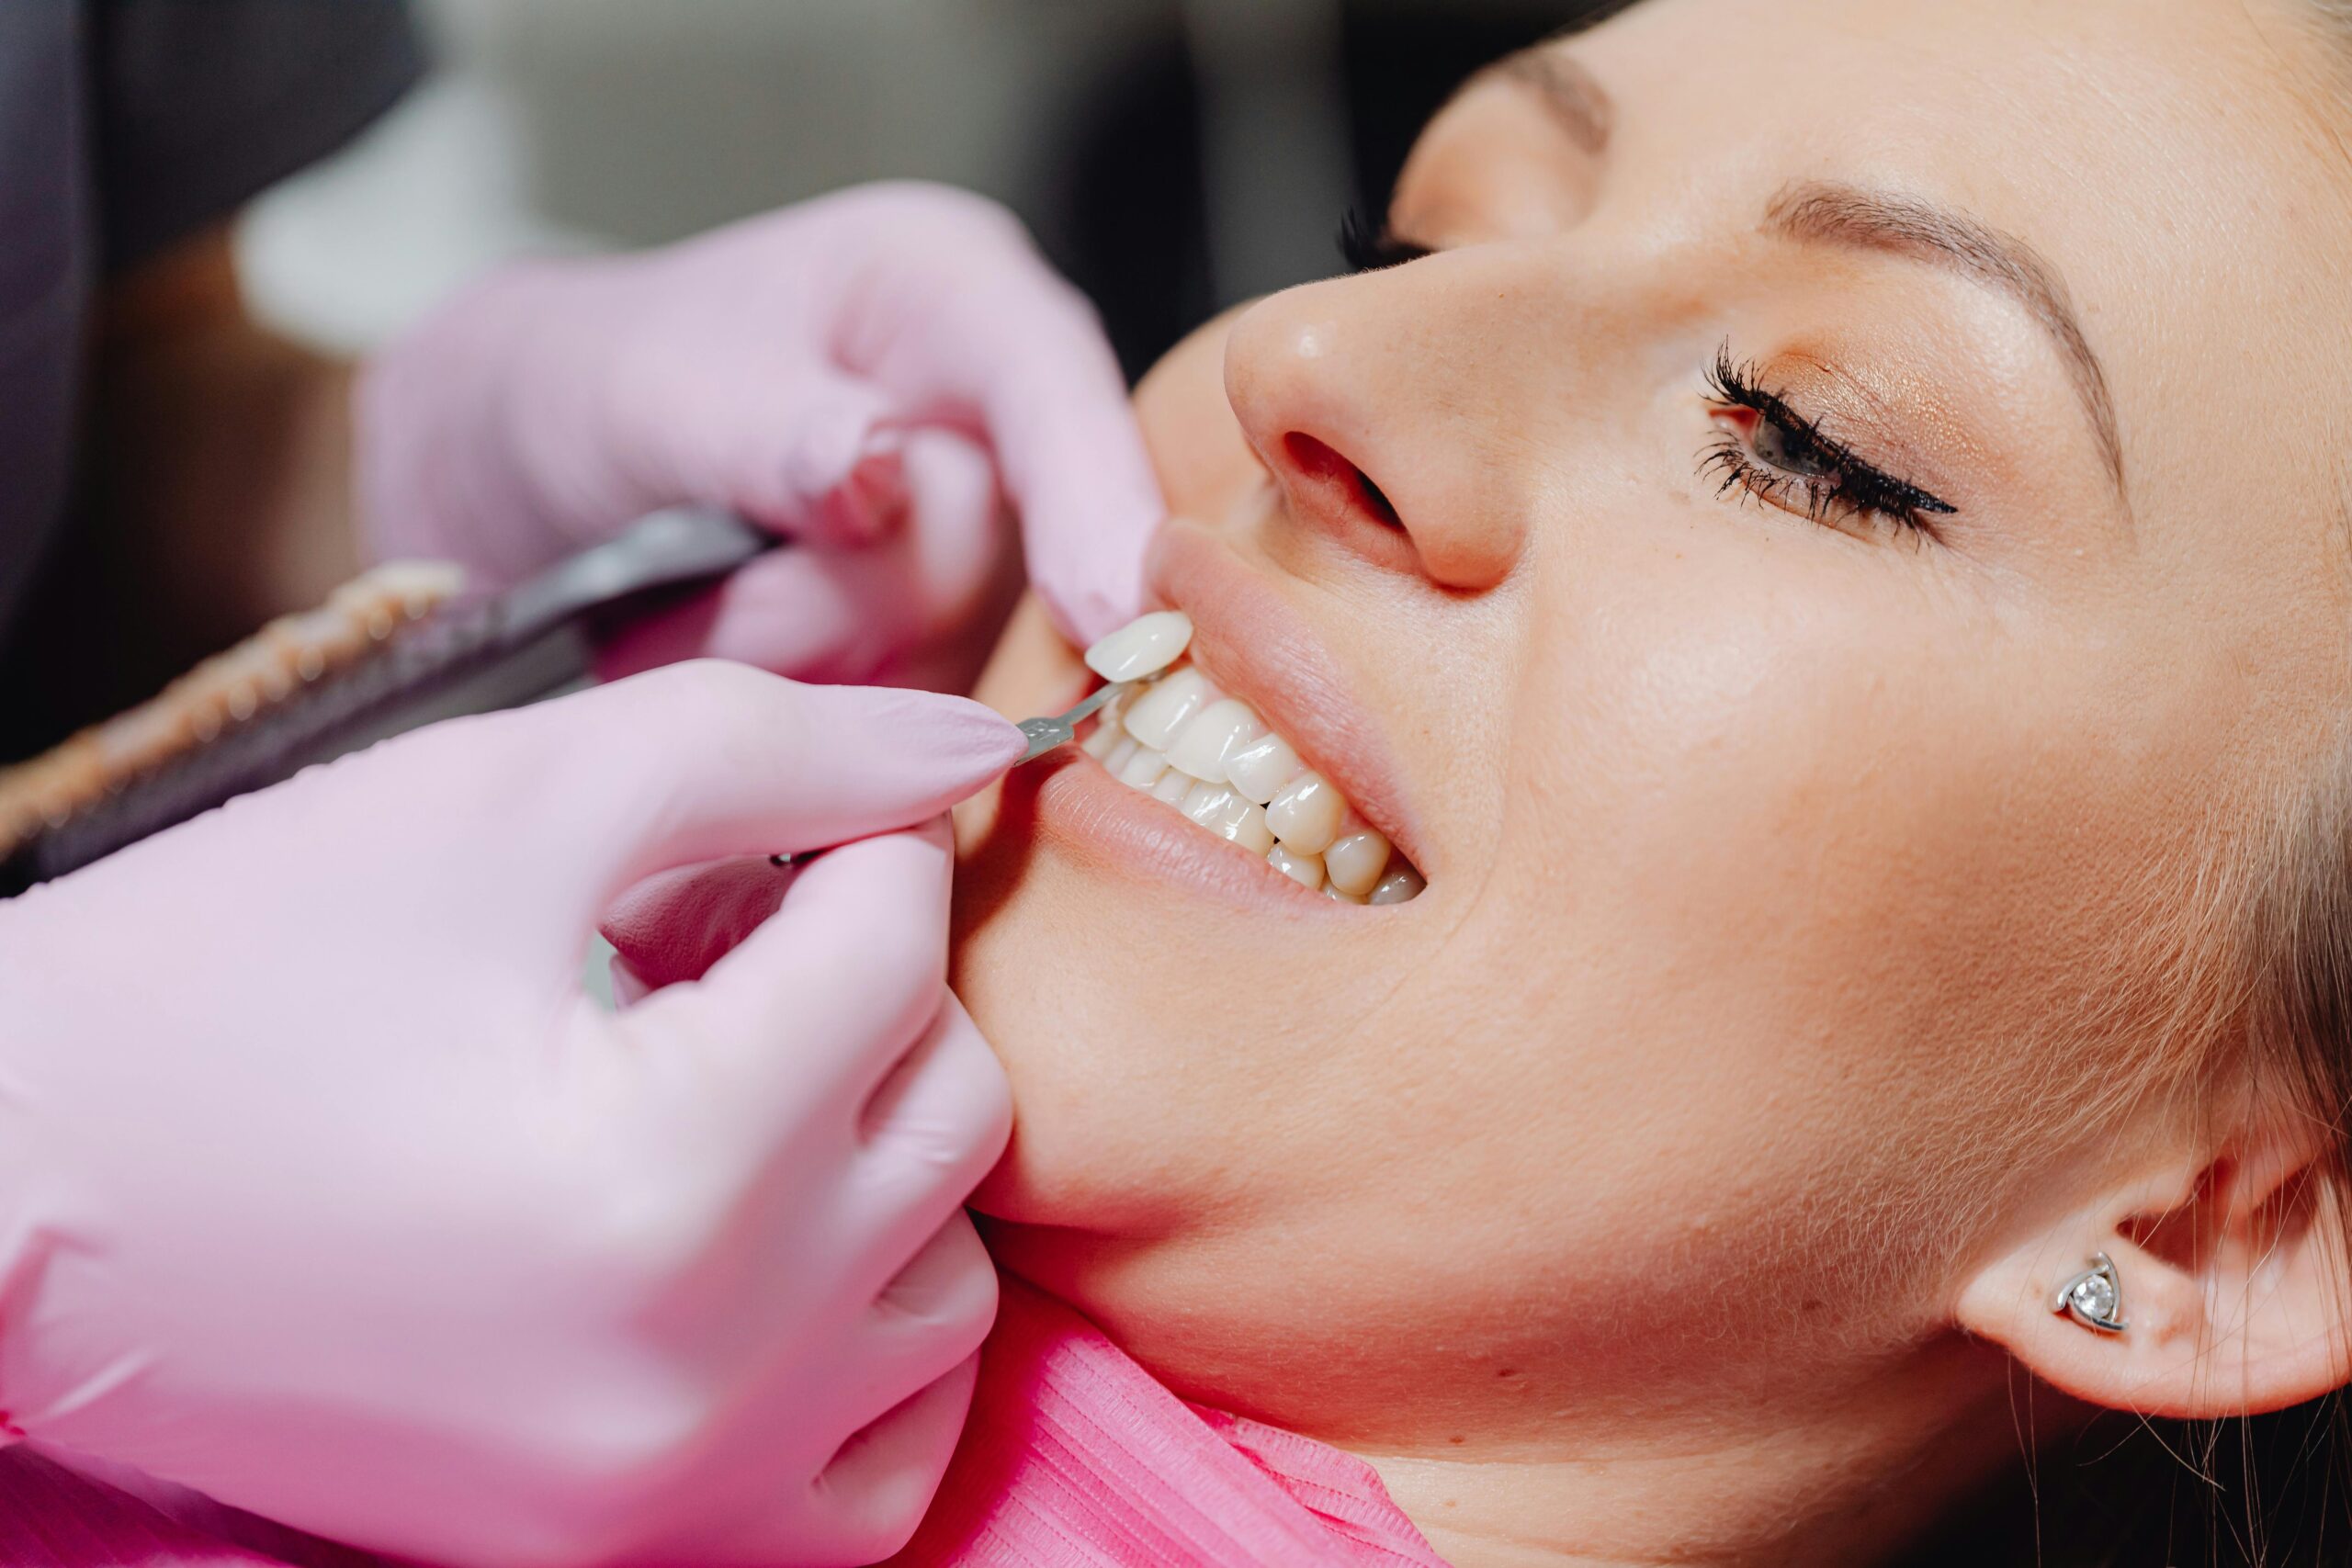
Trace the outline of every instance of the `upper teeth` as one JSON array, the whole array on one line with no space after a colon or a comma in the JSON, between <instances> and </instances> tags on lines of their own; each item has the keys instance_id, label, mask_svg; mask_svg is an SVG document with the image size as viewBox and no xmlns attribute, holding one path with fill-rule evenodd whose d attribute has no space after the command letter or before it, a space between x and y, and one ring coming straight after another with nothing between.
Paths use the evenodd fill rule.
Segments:
<instances>
[{"instance_id":1,"label":"upper teeth","mask_svg":"<svg viewBox=\"0 0 2352 1568\"><path fill-rule=\"evenodd\" d=\"M1098 643L1087 654L1087 664L1107 681L1151 681L1106 707L1082 748L1122 783L1177 807L1192 820L1267 859L1274 868L1308 888L1347 903L1395 904L1415 897L1426 884L1381 833L1362 819L1332 783L1306 766L1293 747L1272 730L1247 703L1221 694L1195 667L1170 668L1190 645L1193 625L1181 614L1165 612L1145 617Z\"/></svg>"}]
</instances>

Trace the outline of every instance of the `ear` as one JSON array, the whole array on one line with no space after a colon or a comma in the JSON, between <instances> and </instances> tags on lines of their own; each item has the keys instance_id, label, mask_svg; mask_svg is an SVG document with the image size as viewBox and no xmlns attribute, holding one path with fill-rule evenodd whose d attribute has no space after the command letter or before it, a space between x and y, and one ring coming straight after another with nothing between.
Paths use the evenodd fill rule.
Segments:
<instances>
[{"instance_id":1,"label":"ear","mask_svg":"<svg viewBox=\"0 0 2352 1568\"><path fill-rule=\"evenodd\" d=\"M1967 1280L1955 1315L1967 1333L1997 1342L2043 1381L2087 1403L2152 1416L2211 1420L2295 1405L2342 1387L2352 1374L2346 1342L2347 1277L2342 1209L2323 1182L2321 1130L2303 1125L2237 1141L2219 1156L2187 1156L2172 1169L2143 1174L2052 1224ZM2111 1259L2120 1290L2119 1334L2088 1328L2053 1304L2053 1295L2102 1251Z\"/></svg>"}]
</instances>

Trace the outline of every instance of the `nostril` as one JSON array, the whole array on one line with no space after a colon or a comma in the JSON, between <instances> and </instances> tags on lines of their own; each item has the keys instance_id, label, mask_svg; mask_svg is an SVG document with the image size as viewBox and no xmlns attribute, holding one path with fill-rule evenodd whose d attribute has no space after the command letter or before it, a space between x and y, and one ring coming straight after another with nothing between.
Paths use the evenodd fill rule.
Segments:
<instances>
[{"instance_id":1,"label":"nostril","mask_svg":"<svg viewBox=\"0 0 2352 1568\"><path fill-rule=\"evenodd\" d=\"M1344 488L1350 500L1385 527L1402 530L1403 525L1398 512L1377 484L1369 476L1328 444L1303 433L1292 432L1283 441L1290 460L1302 475L1313 480Z\"/></svg>"}]
</instances>

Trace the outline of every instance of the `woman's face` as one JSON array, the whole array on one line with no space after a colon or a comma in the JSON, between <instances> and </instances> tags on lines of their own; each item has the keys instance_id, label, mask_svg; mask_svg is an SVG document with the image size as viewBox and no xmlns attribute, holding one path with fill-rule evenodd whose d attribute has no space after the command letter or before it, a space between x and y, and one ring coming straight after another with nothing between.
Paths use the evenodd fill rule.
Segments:
<instances>
[{"instance_id":1,"label":"woman's face","mask_svg":"<svg viewBox=\"0 0 2352 1568\"><path fill-rule=\"evenodd\" d=\"M2344 691L2346 160L2324 128L2335 81L2289 9L2222 0L1657 0L1487 73L1433 122L1406 170L1390 220L1430 258L1290 290L1212 325L1169 356L1138 400L1175 514L1155 554L1154 593L1196 621L1195 660L1299 745L1427 874L1417 901L1360 908L1309 896L1069 752L967 818L957 987L1011 1069L1020 1112L1013 1151L980 1195L1006 1262L1081 1304L1180 1388L1345 1439L1401 1440L1457 1416L1541 1431L1565 1405L1754 1387L1933 1335L1966 1263L2134 1153L2079 1114L2143 1083L2216 889L2279 795L2313 773ZM1030 617L983 695L1022 714L1066 706L1083 675Z\"/></svg>"}]
</instances>

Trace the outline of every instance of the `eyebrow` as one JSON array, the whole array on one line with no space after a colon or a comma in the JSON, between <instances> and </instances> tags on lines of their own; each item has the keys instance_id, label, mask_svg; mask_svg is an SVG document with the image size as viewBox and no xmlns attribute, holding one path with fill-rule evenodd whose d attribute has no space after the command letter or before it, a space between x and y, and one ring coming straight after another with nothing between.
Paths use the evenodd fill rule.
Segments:
<instances>
[{"instance_id":1,"label":"eyebrow","mask_svg":"<svg viewBox=\"0 0 2352 1568\"><path fill-rule=\"evenodd\" d=\"M1797 241L1833 243L1911 257L1940 265L2012 299L2029 313L2053 341L2065 362L2118 491L2125 488L2121 446L2108 380L2071 302L2070 293L2057 269L2029 244L1965 214L1922 201L1827 182L1800 182L1781 191L1767 208L1767 227Z\"/></svg>"}]
</instances>

